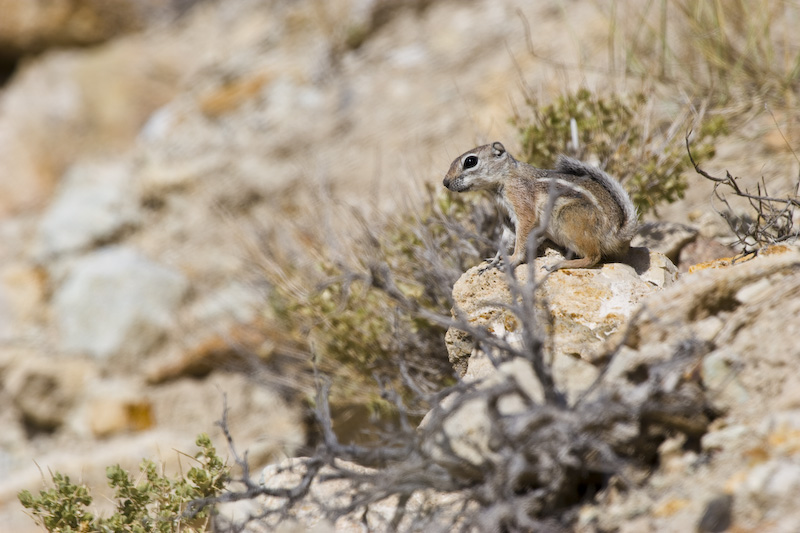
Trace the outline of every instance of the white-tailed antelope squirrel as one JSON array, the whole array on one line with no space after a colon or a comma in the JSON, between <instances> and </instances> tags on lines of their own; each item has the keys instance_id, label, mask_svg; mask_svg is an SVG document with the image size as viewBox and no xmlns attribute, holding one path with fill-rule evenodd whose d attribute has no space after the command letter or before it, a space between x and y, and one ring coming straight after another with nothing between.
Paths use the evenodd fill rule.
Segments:
<instances>
[{"instance_id":1,"label":"white-tailed antelope squirrel","mask_svg":"<svg viewBox=\"0 0 800 533\"><path fill-rule=\"evenodd\" d=\"M492 192L501 208L506 211L515 229L514 251L510 259L512 269L526 260L526 244L529 234L540 224L545 224L543 236L556 244L577 254L580 258L561 262L550 269L593 267L603 258L612 259L625 255L637 226L637 211L630 198L619 182L599 169L565 156L559 156L554 170L539 169L513 158L499 141L472 149L454 160L443 181L444 186L455 192L486 190ZM487 268L495 267L499 263L501 255L500 250ZM504 240L502 247L510 244Z\"/></svg>"}]
</instances>

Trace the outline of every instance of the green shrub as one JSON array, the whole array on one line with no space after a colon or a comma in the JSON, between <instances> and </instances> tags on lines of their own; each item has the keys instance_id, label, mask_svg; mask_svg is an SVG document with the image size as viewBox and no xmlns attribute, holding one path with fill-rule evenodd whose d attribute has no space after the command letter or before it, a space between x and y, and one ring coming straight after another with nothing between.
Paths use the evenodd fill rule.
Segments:
<instances>
[{"instance_id":1,"label":"green shrub","mask_svg":"<svg viewBox=\"0 0 800 533\"><path fill-rule=\"evenodd\" d=\"M115 490L116 510L109 518L98 517L87 510L93 501L87 486L73 484L69 477L58 472L52 474L53 487L40 491L37 496L26 490L19 493L18 497L23 506L31 512L35 521L48 531L61 533L94 532L114 533L119 532L144 533L198 532L207 531L211 509L206 508L191 517L182 516L186 504L194 500L216 496L220 494L228 477L228 469L218 456L208 436L204 434L197 437L196 444L202 449L195 455L198 465L193 467L183 476L171 480L159 472L157 465L149 460L144 460L139 468L144 479L137 484L128 472L117 465L106 468L109 486Z\"/></svg>"},{"instance_id":2,"label":"green shrub","mask_svg":"<svg viewBox=\"0 0 800 533\"><path fill-rule=\"evenodd\" d=\"M447 359L443 327L401 309L389 295L373 286L373 280L381 275L374 267L379 264L388 266L400 292L428 310L447 315L450 309L452 285L465 270L494 252L494 239L499 233L496 210L490 202L450 194L442 186L438 192L431 187L421 206L378 221L352 223L360 217L347 210L333 226L359 229L346 231L340 238L296 228L298 237L290 240L304 245L293 254L280 255L286 251L275 250L271 257L274 263L266 272L271 285L268 314L277 320L293 339L313 354L316 365L333 379L332 400L334 404L347 403L367 404L376 414L390 406L381 396L376 379L396 390L408 392L400 368L404 368L420 387L431 393L453 380L453 370Z\"/></svg>"},{"instance_id":3,"label":"green shrub","mask_svg":"<svg viewBox=\"0 0 800 533\"><path fill-rule=\"evenodd\" d=\"M683 134L691 125L686 123L684 128L649 128L652 117L646 105L647 96L642 92L628 97L614 95L603 98L583 88L574 93L562 96L549 105L543 105L533 97L526 100L530 113L524 117L518 114L512 121L520 133L523 160L540 167L551 168L559 154L568 153L582 159L596 160L603 169L621 181L642 214L655 209L660 204L682 198L687 185L685 173L692 168L683 144ZM719 115L703 121L697 129L693 143L699 156L705 158L713 156L715 139L726 132L725 120ZM572 118L576 122L579 145L576 149L570 145Z\"/></svg>"}]
</instances>

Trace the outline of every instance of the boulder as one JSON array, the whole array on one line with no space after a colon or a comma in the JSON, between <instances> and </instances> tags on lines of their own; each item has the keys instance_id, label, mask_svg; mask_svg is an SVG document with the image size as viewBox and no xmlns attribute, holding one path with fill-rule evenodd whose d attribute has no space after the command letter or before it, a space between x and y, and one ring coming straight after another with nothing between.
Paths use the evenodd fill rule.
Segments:
<instances>
[{"instance_id":1,"label":"boulder","mask_svg":"<svg viewBox=\"0 0 800 533\"><path fill-rule=\"evenodd\" d=\"M537 320L542 328L541 336L548 339L547 349L553 362L567 356L591 363L599 362L624 337L624 326L637 308L638 302L646 296L673 283L677 278L677 269L663 254L633 248L628 263L608 263L597 269L566 269L547 274L546 267L562 259L559 255L551 253L534 261L533 272L537 278L536 304ZM473 326L485 328L490 332L514 342L518 341L519 319L507 308L512 299L504 270L492 269L481 274L479 265L467 271L453 287L454 316L464 318ZM470 359L474 351L474 343L469 335L456 328L449 328L446 337L449 360L462 376L467 372ZM520 285L525 285L531 270L527 265L520 265L514 273Z\"/></svg>"},{"instance_id":2,"label":"boulder","mask_svg":"<svg viewBox=\"0 0 800 533\"><path fill-rule=\"evenodd\" d=\"M129 166L122 162L94 163L81 164L71 168L62 179L57 195L44 214L38 228L35 257L42 262L62 254L86 249L100 243L108 243L138 221L138 197L131 183L131 174Z\"/></svg>"},{"instance_id":3,"label":"boulder","mask_svg":"<svg viewBox=\"0 0 800 533\"><path fill-rule=\"evenodd\" d=\"M599 373L598 367L623 342L628 322L646 296L673 283L677 277L674 265L660 253L633 249L627 263L608 263L597 269L567 269L547 274L546 267L564 259L550 251L531 265L521 265L514 271L518 288L522 288L533 272L539 284L535 291L535 324L543 329L538 334L544 342L545 363L550 367L557 388L571 405L594 383ZM425 449L457 476L479 478L487 462L501 463L492 448L491 394L476 394L470 399L457 392L446 399L422 421L421 429L431 432ZM467 383L475 383L478 390L497 388L508 382L516 392L505 393L498 397L495 416L507 417L528 412L532 403L542 405L546 396L529 360L522 356L496 360L495 356L477 347L469 334L452 326L446 336L450 360ZM509 278L502 269L494 269L480 273L480 267L473 267L456 282L453 291L454 317L466 320L471 326L483 328L518 349L523 345L520 318L509 308L512 302ZM437 430L436 412L441 418L441 430ZM628 371L638 363L623 365ZM630 387L623 379L618 387Z\"/></svg>"},{"instance_id":4,"label":"boulder","mask_svg":"<svg viewBox=\"0 0 800 533\"><path fill-rule=\"evenodd\" d=\"M101 359L119 356L140 357L153 347L174 324L176 312L189 286L187 279L179 272L152 261L130 248L115 246L99 250L83 257L70 267L65 280L55 293L53 304L55 319L60 329L62 349L72 353L86 353Z\"/></svg>"}]
</instances>

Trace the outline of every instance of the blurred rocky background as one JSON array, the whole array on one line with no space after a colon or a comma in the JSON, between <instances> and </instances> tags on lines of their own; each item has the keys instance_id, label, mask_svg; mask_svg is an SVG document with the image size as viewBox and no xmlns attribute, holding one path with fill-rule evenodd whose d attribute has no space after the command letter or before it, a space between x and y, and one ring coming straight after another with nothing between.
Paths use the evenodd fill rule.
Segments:
<instances>
[{"instance_id":1,"label":"blurred rocky background","mask_svg":"<svg viewBox=\"0 0 800 533\"><path fill-rule=\"evenodd\" d=\"M635 54L660 23L657 10L643 11L637 2L396 0L52 0L0 0L0 415L0 530L36 531L15 497L21 489L38 490L48 470L65 472L103 491L106 466L117 463L134 469L143 456L174 465L181 451L191 451L197 433L209 432L222 451L226 447L215 425L227 404L232 432L257 465L293 454L309 442L303 395L291 391L296 368L286 353L278 353L265 302L270 295L255 257L286 239L281 224L301 220L323 233L325 200L361 207L376 216L417 205L439 181L454 157L476 144L501 139L515 153L519 134L510 120L532 94L546 101L582 86L609 93L649 89L656 115L669 122L708 94L688 94L669 76L657 80L636 69ZM737 115L735 130L719 144L713 169L735 168L739 174L766 179L777 193L798 173L792 88L782 87L783 106L764 107L761 100L735 94L717 106ZM647 217L682 224L691 263L732 254L724 245L729 232L709 201L710 186L693 174L686 198ZM270 370L250 371L244 350L274 363ZM790 34L799 13L786 11L784 30Z\"/></svg>"}]
</instances>

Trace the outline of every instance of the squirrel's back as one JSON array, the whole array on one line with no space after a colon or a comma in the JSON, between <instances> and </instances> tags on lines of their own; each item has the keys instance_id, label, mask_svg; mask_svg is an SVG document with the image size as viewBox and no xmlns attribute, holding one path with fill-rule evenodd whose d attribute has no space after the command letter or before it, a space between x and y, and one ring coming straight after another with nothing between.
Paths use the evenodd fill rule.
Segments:
<instances>
[{"instance_id":1,"label":"squirrel's back","mask_svg":"<svg viewBox=\"0 0 800 533\"><path fill-rule=\"evenodd\" d=\"M612 205L618 208L619 222L616 238L629 242L634 235L638 226L638 213L628 194L617 180L598 168L573 158L560 154L555 165L555 172L575 176L584 176L604 189L613 200Z\"/></svg>"}]
</instances>

